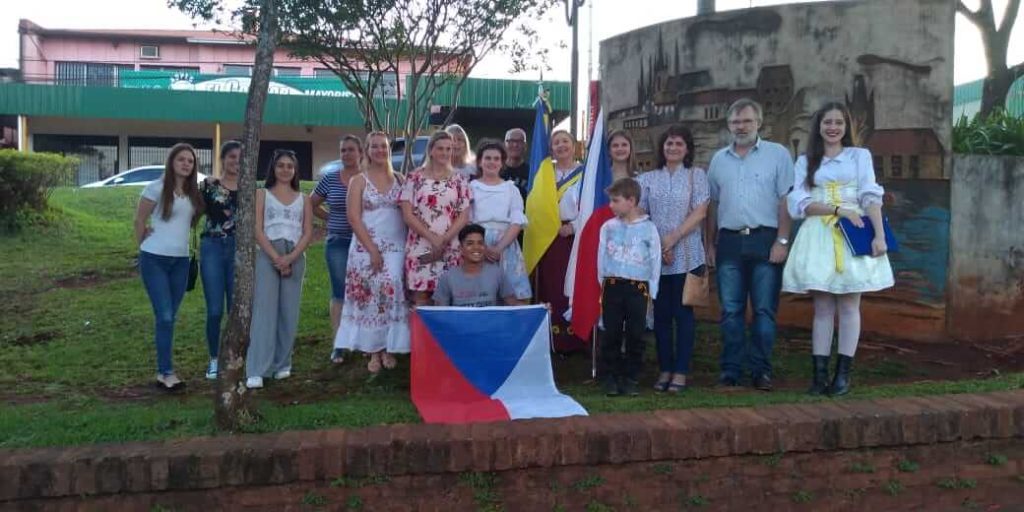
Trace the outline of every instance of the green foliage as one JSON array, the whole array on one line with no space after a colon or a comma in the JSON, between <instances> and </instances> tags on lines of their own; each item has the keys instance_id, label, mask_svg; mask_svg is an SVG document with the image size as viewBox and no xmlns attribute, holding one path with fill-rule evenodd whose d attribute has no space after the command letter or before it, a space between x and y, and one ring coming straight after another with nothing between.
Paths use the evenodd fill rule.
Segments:
<instances>
[{"instance_id":1,"label":"green foliage","mask_svg":"<svg viewBox=\"0 0 1024 512\"><path fill-rule=\"evenodd\" d=\"M702 507L710 504L710 500L700 495L694 495L686 498L685 505L693 507Z\"/></svg>"},{"instance_id":2,"label":"green foliage","mask_svg":"<svg viewBox=\"0 0 1024 512\"><path fill-rule=\"evenodd\" d=\"M1003 466L1008 463L1008 458L1004 455L1000 454L990 454L986 459L986 463L993 466Z\"/></svg>"},{"instance_id":3,"label":"green foliage","mask_svg":"<svg viewBox=\"0 0 1024 512\"><path fill-rule=\"evenodd\" d=\"M68 181L77 167L76 159L48 153L25 153L9 149L0 150L0 231L7 232L17 231L31 224L47 222L48 200L53 189Z\"/></svg>"},{"instance_id":4,"label":"green foliage","mask_svg":"<svg viewBox=\"0 0 1024 512\"><path fill-rule=\"evenodd\" d=\"M593 474L595 475L590 475L576 482L571 486L578 491L583 491L598 487L604 484L605 482L604 478L599 475Z\"/></svg>"},{"instance_id":5,"label":"green foliage","mask_svg":"<svg viewBox=\"0 0 1024 512\"><path fill-rule=\"evenodd\" d=\"M766 456L762 458L763 463L767 466L773 468L778 466L781 461L783 455L780 451L780 453L776 453L769 456Z\"/></svg>"},{"instance_id":6,"label":"green foliage","mask_svg":"<svg viewBox=\"0 0 1024 512\"><path fill-rule=\"evenodd\" d=\"M897 464L897 468L900 472L909 473L915 473L919 468L918 464L908 459L900 459Z\"/></svg>"},{"instance_id":7,"label":"green foliage","mask_svg":"<svg viewBox=\"0 0 1024 512\"><path fill-rule=\"evenodd\" d=\"M900 495L904 489L904 485L898 480L892 479L886 482L883 487L884 491L889 495L894 497Z\"/></svg>"},{"instance_id":8,"label":"green foliage","mask_svg":"<svg viewBox=\"0 0 1024 512\"><path fill-rule=\"evenodd\" d=\"M585 507L585 512L614 512L614 508L610 506L595 500L596 501L590 501Z\"/></svg>"},{"instance_id":9,"label":"green foliage","mask_svg":"<svg viewBox=\"0 0 1024 512\"><path fill-rule=\"evenodd\" d=\"M363 501L361 497L357 495L352 495L347 498L346 503L346 508L349 510L361 510L363 507Z\"/></svg>"},{"instance_id":10,"label":"green foliage","mask_svg":"<svg viewBox=\"0 0 1024 512\"><path fill-rule=\"evenodd\" d=\"M945 478L937 481L936 484L939 488L950 490L957 489L974 489L977 485L977 481L973 479Z\"/></svg>"},{"instance_id":11,"label":"green foliage","mask_svg":"<svg viewBox=\"0 0 1024 512\"><path fill-rule=\"evenodd\" d=\"M497 512L503 510L500 497L495 488L498 481L498 476L494 473L464 472L460 475L459 479L461 483L470 487L473 491L473 498L478 510L486 512Z\"/></svg>"},{"instance_id":12,"label":"green foliage","mask_svg":"<svg viewBox=\"0 0 1024 512\"><path fill-rule=\"evenodd\" d=\"M791 498L794 503L803 504L808 503L813 500L813 494L807 491L801 490L794 493Z\"/></svg>"},{"instance_id":13,"label":"green foliage","mask_svg":"<svg viewBox=\"0 0 1024 512\"><path fill-rule=\"evenodd\" d=\"M876 469L872 464L866 462L856 461L849 467L849 471L853 473L871 474L875 473Z\"/></svg>"},{"instance_id":14,"label":"green foliage","mask_svg":"<svg viewBox=\"0 0 1024 512\"><path fill-rule=\"evenodd\" d=\"M674 466L670 463L657 463L652 466L652 470L655 474L664 475L668 475L674 473Z\"/></svg>"},{"instance_id":15,"label":"green foliage","mask_svg":"<svg viewBox=\"0 0 1024 512\"><path fill-rule=\"evenodd\" d=\"M960 118L953 127L953 149L955 153L966 154L978 154L1012 156L1024 156L1024 117L1015 117L1000 109L995 111L989 117L982 119L979 115L969 121L965 116Z\"/></svg>"},{"instance_id":16,"label":"green foliage","mask_svg":"<svg viewBox=\"0 0 1024 512\"><path fill-rule=\"evenodd\" d=\"M327 504L327 498L312 491L308 491L303 497L301 503L305 505L323 506Z\"/></svg>"}]
</instances>

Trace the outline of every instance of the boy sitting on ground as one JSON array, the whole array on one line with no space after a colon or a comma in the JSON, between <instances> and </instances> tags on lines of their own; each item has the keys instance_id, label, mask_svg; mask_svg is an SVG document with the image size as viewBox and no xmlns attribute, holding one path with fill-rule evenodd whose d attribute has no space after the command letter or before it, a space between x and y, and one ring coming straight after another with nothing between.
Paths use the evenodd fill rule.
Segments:
<instances>
[{"instance_id":1,"label":"boy sitting on ground","mask_svg":"<svg viewBox=\"0 0 1024 512\"><path fill-rule=\"evenodd\" d=\"M601 226L598 250L597 276L602 286L602 314L603 326L598 373L606 396L637 395L637 382L642 366L645 343L643 338L650 301L657 295L661 266L661 245L656 226L638 207L641 190L639 184L631 178L623 178L614 182L607 190L611 209L615 215Z\"/></svg>"},{"instance_id":2,"label":"boy sitting on ground","mask_svg":"<svg viewBox=\"0 0 1024 512\"><path fill-rule=\"evenodd\" d=\"M485 230L481 225L469 224L460 230L458 237L461 246L462 264L458 267L453 267L440 276L433 295L435 305L444 306L481 307L503 305L518 305L522 303L515 296L515 291L512 284L499 266L485 261L485 251L487 247L484 240Z\"/></svg>"}]
</instances>

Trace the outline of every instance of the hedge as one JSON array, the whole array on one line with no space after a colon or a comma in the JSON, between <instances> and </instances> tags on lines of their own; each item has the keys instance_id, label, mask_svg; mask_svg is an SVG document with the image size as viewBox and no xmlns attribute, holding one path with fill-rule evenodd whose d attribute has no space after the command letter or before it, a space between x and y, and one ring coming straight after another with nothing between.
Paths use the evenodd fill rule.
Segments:
<instances>
[{"instance_id":1,"label":"hedge","mask_svg":"<svg viewBox=\"0 0 1024 512\"><path fill-rule=\"evenodd\" d=\"M6 232L16 231L28 223L45 217L48 207L48 198L53 188L65 182L74 173L78 166L77 159L49 153L25 153L10 149L0 150L0 229Z\"/></svg>"}]
</instances>

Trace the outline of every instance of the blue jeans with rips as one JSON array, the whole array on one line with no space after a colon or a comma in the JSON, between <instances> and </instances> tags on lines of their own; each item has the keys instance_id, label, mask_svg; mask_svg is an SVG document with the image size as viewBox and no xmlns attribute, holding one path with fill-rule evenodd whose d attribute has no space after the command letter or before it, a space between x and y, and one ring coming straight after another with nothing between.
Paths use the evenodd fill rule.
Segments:
<instances>
[{"instance_id":1,"label":"blue jeans with rips","mask_svg":"<svg viewBox=\"0 0 1024 512\"><path fill-rule=\"evenodd\" d=\"M769 263L769 254L777 235L777 229L763 229L748 235L743 235L720 230L717 245L717 281L721 312L721 327L723 343L720 361L722 377L739 380L746 369L754 376L771 375L772 367L771 359L776 332L776 318L781 288L782 265ZM746 311L748 298L753 310L753 319L749 339L746 332Z\"/></svg>"}]
</instances>

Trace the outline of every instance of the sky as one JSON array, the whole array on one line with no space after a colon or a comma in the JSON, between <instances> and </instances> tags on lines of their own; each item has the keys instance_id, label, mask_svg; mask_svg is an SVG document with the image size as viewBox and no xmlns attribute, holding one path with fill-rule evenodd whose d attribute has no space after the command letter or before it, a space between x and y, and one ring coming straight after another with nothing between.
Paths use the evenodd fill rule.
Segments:
<instances>
[{"instance_id":1,"label":"sky","mask_svg":"<svg viewBox=\"0 0 1024 512\"><path fill-rule=\"evenodd\" d=\"M0 12L0 67L18 67L18 20L25 17L46 28L118 28L209 29L209 25L199 24L177 10L168 8L165 0L4 0ZM695 15L697 0L587 0L580 17L580 77L584 84L588 76L588 59L593 58L593 75L597 78L598 47L601 40L638 28L667 20ZM958 14L956 24L954 82L958 84L982 78L986 73L980 36L971 24ZM541 20L535 25L545 36L544 45L552 48L551 69L543 73L548 80L568 80L570 76L570 52L568 48L558 49L559 44L570 40L571 32L565 21L563 9L559 8L546 20ZM499 55L493 55L478 64L472 76L538 79L537 72L510 75L506 59ZM1010 63L1024 61L1024 9L1019 15L1010 50ZM788 0L717 0L718 11L794 2ZM1000 19L1007 0L994 0L997 14ZM965 0L970 8L976 7L978 0Z\"/></svg>"}]
</instances>

